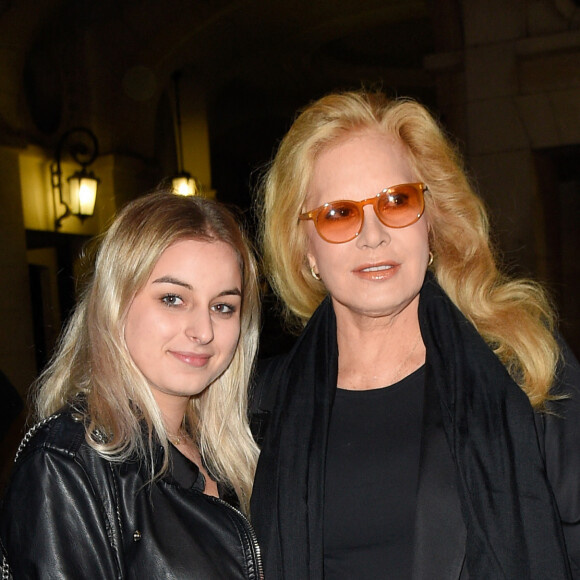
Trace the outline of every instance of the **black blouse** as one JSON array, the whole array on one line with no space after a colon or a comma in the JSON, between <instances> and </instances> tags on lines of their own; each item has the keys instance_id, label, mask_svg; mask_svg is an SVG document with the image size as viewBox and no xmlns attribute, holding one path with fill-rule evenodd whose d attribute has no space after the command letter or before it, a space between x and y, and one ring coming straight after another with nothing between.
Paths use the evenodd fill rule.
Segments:
<instances>
[{"instance_id":1,"label":"black blouse","mask_svg":"<svg viewBox=\"0 0 580 580\"><path fill-rule=\"evenodd\" d=\"M387 578L394 580L408 580L411 576L413 535L420 450L420 441L424 380L424 366L392 386L372 390L358 391L338 389L331 414L326 465L324 509L324 575L326 580L366 579Z\"/></svg>"}]
</instances>

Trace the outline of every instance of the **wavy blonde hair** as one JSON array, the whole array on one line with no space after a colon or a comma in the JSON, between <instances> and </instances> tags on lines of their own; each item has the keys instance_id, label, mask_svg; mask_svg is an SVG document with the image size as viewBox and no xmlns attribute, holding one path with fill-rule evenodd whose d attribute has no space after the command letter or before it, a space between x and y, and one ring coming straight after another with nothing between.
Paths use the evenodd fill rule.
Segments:
<instances>
[{"instance_id":1,"label":"wavy blonde hair","mask_svg":"<svg viewBox=\"0 0 580 580\"><path fill-rule=\"evenodd\" d=\"M461 157L439 124L423 106L410 99L390 99L380 93L359 91L331 94L306 107L297 118L281 143L273 161L263 177L260 188L261 215L264 262L272 287L282 300L287 320L303 326L327 293L324 284L312 278L306 258L307 239L304 229L298 222L298 215L302 212L317 155L326 148L356 133L370 131L396 137L404 146L417 180L427 184L425 215L430 225L430 246L435 258L432 268L439 283L452 300L473 324L529 398L535 409L542 409L549 395L559 357L559 349L553 335L555 315L549 299L541 286L531 280L510 278L499 269L497 256L490 241L488 217L483 204L470 185Z\"/></svg>"},{"instance_id":2,"label":"wavy blonde hair","mask_svg":"<svg viewBox=\"0 0 580 580\"><path fill-rule=\"evenodd\" d=\"M113 461L123 461L136 454L142 458L150 458L153 471L153 435L158 438L165 450L163 467L151 477L160 476L168 467L168 441L162 417L147 381L130 356L124 337L124 327L130 305L135 295L145 284L162 253L171 245L182 240L222 241L231 246L236 253L242 277L241 332L233 359L226 370L198 396L192 397L185 417L186 427L198 443L203 460L214 477L234 489L247 514L258 450L249 429L247 417L247 388L258 343L259 321L259 296L256 264L250 247L231 212L224 206L206 199L177 196L165 190L136 199L122 210L102 239L90 277L51 361L37 381L35 408L38 418L45 418L68 404L74 404L77 394L83 394L87 428L87 442L102 455ZM146 424L148 437L142 436ZM105 436L95 438L95 432Z\"/></svg>"}]
</instances>

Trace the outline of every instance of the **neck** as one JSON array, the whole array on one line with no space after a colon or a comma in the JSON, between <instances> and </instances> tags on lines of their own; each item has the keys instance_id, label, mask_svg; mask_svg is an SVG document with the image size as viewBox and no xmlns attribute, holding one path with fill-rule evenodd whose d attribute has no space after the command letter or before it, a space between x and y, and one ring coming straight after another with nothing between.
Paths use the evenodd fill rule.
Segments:
<instances>
[{"instance_id":1,"label":"neck","mask_svg":"<svg viewBox=\"0 0 580 580\"><path fill-rule=\"evenodd\" d=\"M336 316L337 332L337 338L340 350L341 345L351 350L360 344L360 350L371 353L376 352L377 356L384 356L385 345L394 347L403 340L416 336L419 331L418 311L419 297L416 296L413 301L400 310L392 313L379 316L372 316L355 312L334 302L334 308Z\"/></svg>"},{"instance_id":2,"label":"neck","mask_svg":"<svg viewBox=\"0 0 580 580\"><path fill-rule=\"evenodd\" d=\"M152 389L153 395L161 412L167 433L173 437L178 437L181 432L190 397L170 395Z\"/></svg>"},{"instance_id":3,"label":"neck","mask_svg":"<svg viewBox=\"0 0 580 580\"><path fill-rule=\"evenodd\" d=\"M412 303L404 310L394 316L376 318L337 314L337 336L339 356L338 386L344 389L363 390L383 387L397 382L421 366L425 359L425 351L419 327L417 305Z\"/></svg>"}]
</instances>

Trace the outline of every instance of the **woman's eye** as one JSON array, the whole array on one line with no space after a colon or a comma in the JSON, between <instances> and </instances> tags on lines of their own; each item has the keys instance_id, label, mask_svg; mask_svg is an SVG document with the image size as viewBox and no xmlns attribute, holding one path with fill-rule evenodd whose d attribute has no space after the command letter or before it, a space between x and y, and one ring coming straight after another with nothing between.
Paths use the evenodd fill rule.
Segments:
<instances>
[{"instance_id":1,"label":"woman's eye","mask_svg":"<svg viewBox=\"0 0 580 580\"><path fill-rule=\"evenodd\" d=\"M325 213L323 218L329 221L333 221L337 220L350 219L356 216L357 213L356 208L354 208L349 205L340 205L336 204L329 207Z\"/></svg>"},{"instance_id":2,"label":"woman's eye","mask_svg":"<svg viewBox=\"0 0 580 580\"><path fill-rule=\"evenodd\" d=\"M389 206L393 206L397 207L404 206L408 205L409 196L405 194L401 193L396 193L394 194L390 194L387 199L387 203Z\"/></svg>"},{"instance_id":3,"label":"woman's eye","mask_svg":"<svg viewBox=\"0 0 580 580\"><path fill-rule=\"evenodd\" d=\"M236 312L236 308L232 305L227 304L223 303L218 303L220 304L213 305L212 308L213 311L219 313L219 314L230 315Z\"/></svg>"},{"instance_id":4,"label":"woman's eye","mask_svg":"<svg viewBox=\"0 0 580 580\"><path fill-rule=\"evenodd\" d=\"M165 305L170 306L177 306L183 304L183 300L177 295L173 294L165 294L161 299L161 300Z\"/></svg>"}]
</instances>

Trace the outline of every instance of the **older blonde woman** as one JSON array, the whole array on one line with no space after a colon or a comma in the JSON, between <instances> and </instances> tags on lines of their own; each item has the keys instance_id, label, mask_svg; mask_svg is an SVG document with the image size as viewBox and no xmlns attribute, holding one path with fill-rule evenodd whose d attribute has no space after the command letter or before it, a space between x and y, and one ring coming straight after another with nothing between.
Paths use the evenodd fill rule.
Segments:
<instances>
[{"instance_id":1,"label":"older blonde woman","mask_svg":"<svg viewBox=\"0 0 580 580\"><path fill-rule=\"evenodd\" d=\"M257 343L258 303L255 261L234 218L223 206L203 199L178 197L166 191L138 199L122 210L101 242L92 276L49 367L40 378L35 402L38 423L26 436L18 452L14 473L0 516L0 534L4 558L3 577L26 578L204 578L262 578L259 551L252 528L240 510L247 511L257 454L246 419L247 383Z\"/></svg>"},{"instance_id":2,"label":"older blonde woman","mask_svg":"<svg viewBox=\"0 0 580 580\"><path fill-rule=\"evenodd\" d=\"M457 154L432 116L417 102L361 92L328 95L304 109L285 137L263 182L263 246L271 281L291 316L305 327L292 351L266 365L257 382L255 418L263 444L252 497L252 519L264 548L266 575L281 579L460 579L580 578L580 368L572 353L554 337L554 315L542 289L531 281L510 279L501 272L489 243L487 212L469 185Z\"/></svg>"}]
</instances>

